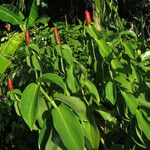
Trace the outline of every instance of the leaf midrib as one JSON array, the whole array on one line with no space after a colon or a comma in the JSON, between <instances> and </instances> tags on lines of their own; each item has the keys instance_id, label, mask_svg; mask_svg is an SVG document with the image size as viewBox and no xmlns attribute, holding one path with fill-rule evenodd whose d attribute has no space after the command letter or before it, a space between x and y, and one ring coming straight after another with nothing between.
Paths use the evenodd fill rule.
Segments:
<instances>
[{"instance_id":1,"label":"leaf midrib","mask_svg":"<svg viewBox=\"0 0 150 150\"><path fill-rule=\"evenodd\" d=\"M1 9L0 11L4 13L12 18L18 23L20 24L20 22L18 22L18 20L16 18L5 11L4 11ZM7 8L6 10L8 11ZM5 9L5 8L4 7L4 9Z\"/></svg>"},{"instance_id":2,"label":"leaf midrib","mask_svg":"<svg viewBox=\"0 0 150 150\"><path fill-rule=\"evenodd\" d=\"M65 119L64 119L62 114L61 113L60 109L59 108L55 108L57 109L59 114L60 114L61 117L63 122L64 122L64 125L67 131L70 136L71 139L76 146L77 147L79 148L77 144L76 143L76 142L71 135L71 132L70 134L68 127L67 129L67 124L65 123Z\"/></svg>"}]
</instances>

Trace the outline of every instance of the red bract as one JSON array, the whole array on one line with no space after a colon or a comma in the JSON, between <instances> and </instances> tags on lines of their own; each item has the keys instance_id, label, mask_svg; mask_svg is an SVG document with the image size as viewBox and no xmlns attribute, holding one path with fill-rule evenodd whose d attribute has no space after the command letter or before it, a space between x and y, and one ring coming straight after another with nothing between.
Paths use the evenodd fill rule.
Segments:
<instances>
[{"instance_id":1,"label":"red bract","mask_svg":"<svg viewBox=\"0 0 150 150\"><path fill-rule=\"evenodd\" d=\"M56 27L54 27L54 36L56 44L59 45L61 42L58 32L58 28Z\"/></svg>"},{"instance_id":2,"label":"red bract","mask_svg":"<svg viewBox=\"0 0 150 150\"><path fill-rule=\"evenodd\" d=\"M26 40L26 44L29 45L31 44L30 35L29 31L30 30L26 29L25 34Z\"/></svg>"},{"instance_id":3,"label":"red bract","mask_svg":"<svg viewBox=\"0 0 150 150\"><path fill-rule=\"evenodd\" d=\"M89 25L90 25L92 21L91 20L91 16L89 11L87 10L85 10L85 16L86 24Z\"/></svg>"},{"instance_id":4,"label":"red bract","mask_svg":"<svg viewBox=\"0 0 150 150\"><path fill-rule=\"evenodd\" d=\"M10 91L13 91L14 90L13 86L12 79L10 76L8 79L8 87Z\"/></svg>"}]
</instances>

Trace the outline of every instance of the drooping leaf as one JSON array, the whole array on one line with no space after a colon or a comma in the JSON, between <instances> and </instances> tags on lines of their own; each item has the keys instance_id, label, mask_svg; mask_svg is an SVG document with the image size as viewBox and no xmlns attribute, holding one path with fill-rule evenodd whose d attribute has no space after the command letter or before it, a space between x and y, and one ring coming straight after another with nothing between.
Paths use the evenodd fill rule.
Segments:
<instances>
[{"instance_id":1,"label":"drooping leaf","mask_svg":"<svg viewBox=\"0 0 150 150\"><path fill-rule=\"evenodd\" d=\"M8 4L6 8L6 5L0 5L0 20L5 21L3 22L8 22L8 20L11 24L16 25L20 25L22 21L24 18L24 17L21 12L17 11L12 11L11 6L10 4L10 10L8 6L9 6Z\"/></svg>"},{"instance_id":2,"label":"drooping leaf","mask_svg":"<svg viewBox=\"0 0 150 150\"><path fill-rule=\"evenodd\" d=\"M72 108L77 114L81 120L87 121L86 112L86 107L85 105L80 98L72 96L65 96L62 94L58 94L58 93L54 95L55 100L58 100L64 103Z\"/></svg>"},{"instance_id":3,"label":"drooping leaf","mask_svg":"<svg viewBox=\"0 0 150 150\"><path fill-rule=\"evenodd\" d=\"M138 102L135 97L131 94L124 91L121 91L122 96L123 96L127 106L132 114L135 115L137 107L138 107Z\"/></svg>"},{"instance_id":4,"label":"drooping leaf","mask_svg":"<svg viewBox=\"0 0 150 150\"><path fill-rule=\"evenodd\" d=\"M60 136L64 144L68 150L83 150L84 148L84 135L80 124L78 119L77 118L69 108L65 105L61 104L60 106L52 110L52 114L54 125L54 126L56 130Z\"/></svg>"},{"instance_id":5,"label":"drooping leaf","mask_svg":"<svg viewBox=\"0 0 150 150\"><path fill-rule=\"evenodd\" d=\"M28 85L23 92L21 97L20 108L21 114L24 120L31 129L33 128L36 118L36 117L38 110L38 101L39 87L40 89L39 85L35 84L36 83L32 83Z\"/></svg>"},{"instance_id":6,"label":"drooping leaf","mask_svg":"<svg viewBox=\"0 0 150 150\"><path fill-rule=\"evenodd\" d=\"M30 14L29 14L27 26L30 27L34 25L36 20L38 16L38 6L36 2L36 0L33 0L30 11Z\"/></svg>"},{"instance_id":7,"label":"drooping leaf","mask_svg":"<svg viewBox=\"0 0 150 150\"><path fill-rule=\"evenodd\" d=\"M66 86L62 78L58 75L54 73L47 73L43 75L38 79L38 81L43 82L55 83L56 84L59 86L65 91L67 90L66 87Z\"/></svg>"},{"instance_id":8,"label":"drooping leaf","mask_svg":"<svg viewBox=\"0 0 150 150\"><path fill-rule=\"evenodd\" d=\"M139 128L142 130L146 137L150 140L150 123L147 119L146 121L146 117L145 119L142 113L142 110L138 109L137 111L136 109L136 115L135 113L138 124Z\"/></svg>"},{"instance_id":9,"label":"drooping leaf","mask_svg":"<svg viewBox=\"0 0 150 150\"><path fill-rule=\"evenodd\" d=\"M98 150L99 145L100 137L99 131L96 125L89 122L83 122L82 124L84 132L85 137L88 139L91 145L93 150Z\"/></svg>"}]
</instances>

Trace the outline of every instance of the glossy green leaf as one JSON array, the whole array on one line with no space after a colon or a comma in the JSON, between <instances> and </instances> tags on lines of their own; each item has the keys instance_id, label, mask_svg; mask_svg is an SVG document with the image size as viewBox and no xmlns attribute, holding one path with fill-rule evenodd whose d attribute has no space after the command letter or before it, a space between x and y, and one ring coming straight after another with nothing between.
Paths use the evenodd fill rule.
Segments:
<instances>
[{"instance_id":1,"label":"glossy green leaf","mask_svg":"<svg viewBox=\"0 0 150 150\"><path fill-rule=\"evenodd\" d=\"M142 110L138 109L140 110L136 110L136 115L135 113L138 124L139 128L142 130L146 137L150 140L150 122L147 120L146 119L143 115L142 112Z\"/></svg>"},{"instance_id":2,"label":"glossy green leaf","mask_svg":"<svg viewBox=\"0 0 150 150\"><path fill-rule=\"evenodd\" d=\"M99 105L100 99L98 91L96 87L91 81L87 79L86 81L85 79L84 86L89 90L90 94L92 94L93 97L96 103Z\"/></svg>"},{"instance_id":3,"label":"glossy green leaf","mask_svg":"<svg viewBox=\"0 0 150 150\"><path fill-rule=\"evenodd\" d=\"M36 117L38 110L38 99L39 89L39 85L35 84L36 83L32 83L28 85L23 92L21 97L20 108L21 114L23 118L29 127L32 129L34 125L36 118Z\"/></svg>"},{"instance_id":4,"label":"glossy green leaf","mask_svg":"<svg viewBox=\"0 0 150 150\"><path fill-rule=\"evenodd\" d=\"M122 96L123 96L127 106L132 114L135 115L137 107L138 107L138 102L135 97L131 94L124 91L121 91Z\"/></svg>"},{"instance_id":5,"label":"glossy green leaf","mask_svg":"<svg viewBox=\"0 0 150 150\"><path fill-rule=\"evenodd\" d=\"M54 125L54 126L56 130L60 136L64 144L68 150L83 150L84 148L84 135L82 129L82 128L78 119L77 118L69 108L65 105L61 104L59 107L52 110L52 114Z\"/></svg>"},{"instance_id":6,"label":"glossy green leaf","mask_svg":"<svg viewBox=\"0 0 150 150\"><path fill-rule=\"evenodd\" d=\"M101 115L104 120L111 122L115 119L114 118L109 111L102 106L99 106L99 107L96 111Z\"/></svg>"},{"instance_id":7,"label":"glossy green leaf","mask_svg":"<svg viewBox=\"0 0 150 150\"><path fill-rule=\"evenodd\" d=\"M66 78L67 84L69 88L72 92L72 93L76 93L79 87L77 86L79 86L76 79L74 75L73 68L73 66L69 66L69 68L67 70L67 80Z\"/></svg>"},{"instance_id":8,"label":"glossy green leaf","mask_svg":"<svg viewBox=\"0 0 150 150\"><path fill-rule=\"evenodd\" d=\"M111 81L109 81L106 85L105 89L106 97L114 106L116 102L116 89L114 83Z\"/></svg>"},{"instance_id":9,"label":"glossy green leaf","mask_svg":"<svg viewBox=\"0 0 150 150\"><path fill-rule=\"evenodd\" d=\"M66 87L64 82L62 78L58 75L54 73L47 73L43 75L38 79L38 81L43 82L55 83L56 84L66 91Z\"/></svg>"},{"instance_id":10,"label":"glossy green leaf","mask_svg":"<svg viewBox=\"0 0 150 150\"><path fill-rule=\"evenodd\" d=\"M72 108L79 117L81 120L87 121L86 112L86 107L85 105L80 98L72 96L65 96L62 94L58 94L58 93L54 95L55 100L58 100L64 103Z\"/></svg>"},{"instance_id":11,"label":"glossy green leaf","mask_svg":"<svg viewBox=\"0 0 150 150\"><path fill-rule=\"evenodd\" d=\"M36 20L38 17L38 7L36 1L37 0L33 0L31 7L30 12L28 19L28 27L33 26L34 25Z\"/></svg>"},{"instance_id":12,"label":"glossy green leaf","mask_svg":"<svg viewBox=\"0 0 150 150\"><path fill-rule=\"evenodd\" d=\"M21 13L22 12L17 11L13 11L11 8L11 4L10 6L10 10L8 6L7 8L6 5L0 5L0 20L5 21L3 22L8 22L8 20L11 24L16 25L22 24L21 23L24 17L23 16Z\"/></svg>"},{"instance_id":13,"label":"glossy green leaf","mask_svg":"<svg viewBox=\"0 0 150 150\"><path fill-rule=\"evenodd\" d=\"M91 145L93 150L98 150L100 140L100 136L99 131L96 125L94 124L89 123L91 122L83 122L82 124L84 132L85 137L88 139Z\"/></svg>"}]
</instances>

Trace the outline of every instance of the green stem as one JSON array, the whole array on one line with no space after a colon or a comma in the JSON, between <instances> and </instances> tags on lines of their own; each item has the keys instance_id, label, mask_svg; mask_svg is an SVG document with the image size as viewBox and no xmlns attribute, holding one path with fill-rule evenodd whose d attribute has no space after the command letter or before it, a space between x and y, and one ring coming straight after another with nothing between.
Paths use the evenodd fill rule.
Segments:
<instances>
[{"instance_id":1,"label":"green stem","mask_svg":"<svg viewBox=\"0 0 150 150\"><path fill-rule=\"evenodd\" d=\"M40 90L42 93L49 101L54 108L58 108L57 107L56 103L52 100L44 90L41 86L40 89Z\"/></svg>"}]
</instances>

